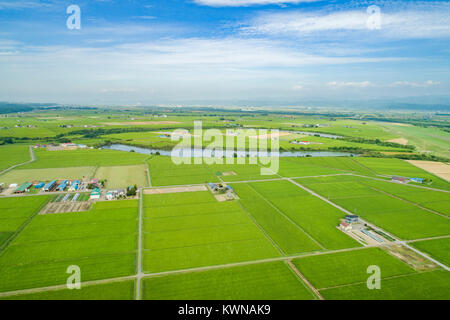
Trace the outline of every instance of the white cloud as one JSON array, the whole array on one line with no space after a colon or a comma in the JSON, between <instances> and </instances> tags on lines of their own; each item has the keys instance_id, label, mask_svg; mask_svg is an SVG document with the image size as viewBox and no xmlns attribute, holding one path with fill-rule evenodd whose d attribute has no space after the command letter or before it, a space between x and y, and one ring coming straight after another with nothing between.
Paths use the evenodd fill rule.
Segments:
<instances>
[{"instance_id":1,"label":"white cloud","mask_svg":"<svg viewBox=\"0 0 450 320\"><path fill-rule=\"evenodd\" d=\"M7 1L9 2L4 1L0 1L0 10L10 10L25 9L43 7L49 7L52 5L48 3L44 3L37 1Z\"/></svg>"},{"instance_id":2,"label":"white cloud","mask_svg":"<svg viewBox=\"0 0 450 320\"><path fill-rule=\"evenodd\" d=\"M435 86L439 86L441 83L437 81L429 80L421 83L417 82L403 81L399 81L395 82L390 85L392 87L404 87L419 88L423 88Z\"/></svg>"},{"instance_id":3,"label":"white cloud","mask_svg":"<svg viewBox=\"0 0 450 320\"><path fill-rule=\"evenodd\" d=\"M337 34L349 38L349 32L353 32L357 36L362 36L361 31L367 36L383 36L391 38L427 38L450 37L450 3L436 2L425 4L415 4L408 7L388 10L381 9L381 30L369 30L368 25L369 15L365 8L329 12L325 11L307 12L301 11L274 13L264 13L252 20L242 31L254 34L276 35L285 34L300 36L309 36L319 34L335 38Z\"/></svg>"},{"instance_id":4,"label":"white cloud","mask_svg":"<svg viewBox=\"0 0 450 320\"><path fill-rule=\"evenodd\" d=\"M193 0L196 4L214 7L243 7L255 5L279 5L294 4L312 2L321 1L319 0Z\"/></svg>"},{"instance_id":5,"label":"white cloud","mask_svg":"<svg viewBox=\"0 0 450 320\"><path fill-rule=\"evenodd\" d=\"M372 83L368 81L356 82L340 82L332 81L334 82L329 82L328 81L327 86L334 88L364 88L371 87L372 85Z\"/></svg>"}]
</instances>

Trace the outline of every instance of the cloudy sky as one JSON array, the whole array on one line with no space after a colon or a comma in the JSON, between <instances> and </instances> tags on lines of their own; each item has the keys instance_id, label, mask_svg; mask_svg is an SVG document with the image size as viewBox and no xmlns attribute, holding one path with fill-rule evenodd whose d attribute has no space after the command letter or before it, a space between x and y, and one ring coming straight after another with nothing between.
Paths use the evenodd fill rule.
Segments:
<instances>
[{"instance_id":1,"label":"cloudy sky","mask_svg":"<svg viewBox=\"0 0 450 320\"><path fill-rule=\"evenodd\" d=\"M0 101L13 101L97 104L181 104L202 101L209 104L242 101L290 102L301 105L303 100L324 100L393 99L423 97L446 101L450 92L450 1L388 1L248 0L76 0L67 1L0 0ZM75 22L66 11L70 5L79 5L81 29L69 29L66 24Z\"/></svg>"}]
</instances>

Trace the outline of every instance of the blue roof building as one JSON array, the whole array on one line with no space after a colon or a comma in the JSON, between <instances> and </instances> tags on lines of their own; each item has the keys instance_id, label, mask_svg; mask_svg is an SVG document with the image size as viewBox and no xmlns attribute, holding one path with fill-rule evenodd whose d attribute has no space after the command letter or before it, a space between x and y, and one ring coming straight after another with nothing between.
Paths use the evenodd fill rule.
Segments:
<instances>
[{"instance_id":1,"label":"blue roof building","mask_svg":"<svg viewBox=\"0 0 450 320\"><path fill-rule=\"evenodd\" d=\"M35 185L35 189L40 189L44 187L45 185L45 183L43 182L38 183L40 184Z\"/></svg>"},{"instance_id":2,"label":"blue roof building","mask_svg":"<svg viewBox=\"0 0 450 320\"><path fill-rule=\"evenodd\" d=\"M57 182L54 180L48 183L48 184L44 186L44 191L48 192L53 190L56 186Z\"/></svg>"},{"instance_id":3,"label":"blue roof building","mask_svg":"<svg viewBox=\"0 0 450 320\"><path fill-rule=\"evenodd\" d=\"M66 188L69 181L68 180L64 180L56 189L58 191L64 191Z\"/></svg>"}]
</instances>

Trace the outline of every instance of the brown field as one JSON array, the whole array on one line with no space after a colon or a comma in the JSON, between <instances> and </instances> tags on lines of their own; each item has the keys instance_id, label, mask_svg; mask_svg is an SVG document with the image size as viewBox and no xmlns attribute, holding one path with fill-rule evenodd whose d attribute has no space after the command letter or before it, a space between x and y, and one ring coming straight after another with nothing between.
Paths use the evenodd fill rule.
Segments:
<instances>
[{"instance_id":1,"label":"brown field","mask_svg":"<svg viewBox=\"0 0 450 320\"><path fill-rule=\"evenodd\" d=\"M409 141L407 139L401 138L396 138L398 139L393 139L386 141L388 142L395 143L403 145L407 145Z\"/></svg>"},{"instance_id":2,"label":"brown field","mask_svg":"<svg viewBox=\"0 0 450 320\"><path fill-rule=\"evenodd\" d=\"M448 164L437 162L428 161L408 160L409 163L413 164L413 165L431 173L445 180L450 182L450 167Z\"/></svg>"}]
</instances>

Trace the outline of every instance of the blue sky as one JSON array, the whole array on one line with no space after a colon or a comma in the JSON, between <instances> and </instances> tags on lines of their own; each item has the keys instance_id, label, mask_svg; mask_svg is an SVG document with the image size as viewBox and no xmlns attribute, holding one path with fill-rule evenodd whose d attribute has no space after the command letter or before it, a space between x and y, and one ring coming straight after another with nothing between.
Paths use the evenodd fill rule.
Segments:
<instances>
[{"instance_id":1,"label":"blue sky","mask_svg":"<svg viewBox=\"0 0 450 320\"><path fill-rule=\"evenodd\" d=\"M0 0L0 100L95 104L222 104L259 102L299 105L306 101L389 100L401 99L413 102L422 99L439 102L449 102L450 6L449 1L387 1L241 0L163 0L159 1L111 0L70 1ZM81 30L70 30L66 28L67 7L74 4L81 8ZM375 4L380 10L379 28L368 27L368 21L376 21L366 9Z\"/></svg>"}]
</instances>

